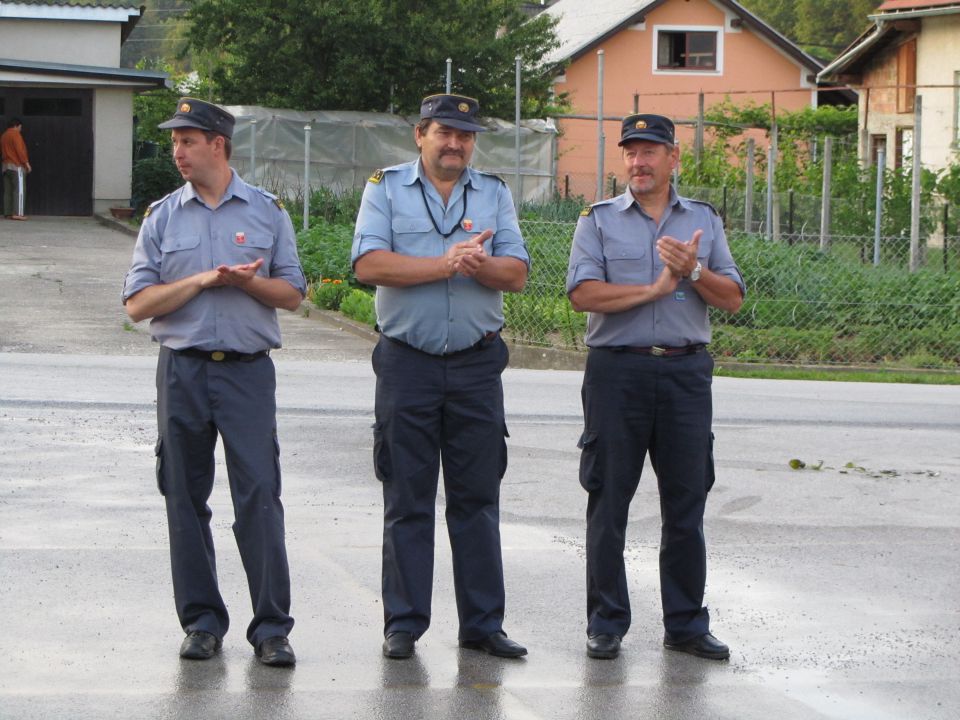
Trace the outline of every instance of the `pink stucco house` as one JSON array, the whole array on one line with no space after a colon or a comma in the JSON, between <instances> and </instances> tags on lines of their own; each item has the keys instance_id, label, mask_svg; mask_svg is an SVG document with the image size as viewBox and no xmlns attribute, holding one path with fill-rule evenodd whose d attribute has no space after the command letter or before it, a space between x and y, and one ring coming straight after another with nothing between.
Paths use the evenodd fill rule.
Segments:
<instances>
[{"instance_id":1,"label":"pink stucco house","mask_svg":"<svg viewBox=\"0 0 960 720\"><path fill-rule=\"evenodd\" d=\"M815 80L823 65L734 0L561 0L543 11L558 18L557 33L562 45L543 60L558 69L555 92L569 94L574 115L590 116L594 119L568 117L558 120L560 130L558 170L559 189L594 199L596 192L598 137L596 117L598 105L598 50L603 50L603 104L605 144L605 173L621 174L618 146L620 118L635 111L660 113L679 121L696 119L699 93L703 93L706 108L728 96L738 103L751 99L758 103L774 103L777 110L794 110L822 103ZM678 128L680 143L692 142L693 130L689 125Z\"/></svg>"}]
</instances>

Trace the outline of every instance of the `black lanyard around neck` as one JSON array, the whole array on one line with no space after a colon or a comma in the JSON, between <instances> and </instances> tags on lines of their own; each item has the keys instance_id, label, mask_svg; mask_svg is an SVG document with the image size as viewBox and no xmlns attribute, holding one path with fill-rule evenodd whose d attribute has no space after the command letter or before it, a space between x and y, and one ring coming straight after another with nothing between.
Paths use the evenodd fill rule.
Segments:
<instances>
[{"instance_id":1,"label":"black lanyard around neck","mask_svg":"<svg viewBox=\"0 0 960 720\"><path fill-rule=\"evenodd\" d=\"M418 179L419 186L425 209L433 225L437 232L444 240L448 239L451 235L459 229L466 215L467 209L467 195L468 185L463 185L463 210L459 219L456 223L451 231L447 233L443 233L435 219L429 206L424 187L423 181Z\"/></svg>"}]
</instances>

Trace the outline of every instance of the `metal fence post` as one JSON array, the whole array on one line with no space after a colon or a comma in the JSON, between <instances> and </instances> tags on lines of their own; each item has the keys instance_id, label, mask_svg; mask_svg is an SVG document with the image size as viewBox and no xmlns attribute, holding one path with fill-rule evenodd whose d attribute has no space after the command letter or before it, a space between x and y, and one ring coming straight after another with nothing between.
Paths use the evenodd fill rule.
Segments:
<instances>
[{"instance_id":1,"label":"metal fence post","mask_svg":"<svg viewBox=\"0 0 960 720\"><path fill-rule=\"evenodd\" d=\"M520 132L521 110L521 56L516 54L515 59L515 159L516 193L514 202L518 217L522 196L521 163L521 139Z\"/></svg>"},{"instance_id":2,"label":"metal fence post","mask_svg":"<svg viewBox=\"0 0 960 720\"><path fill-rule=\"evenodd\" d=\"M831 209L830 197L832 180L832 154L833 138L829 136L825 138L823 152L823 172L821 206L820 250L825 252L829 249L830 239Z\"/></svg>"},{"instance_id":3,"label":"metal fence post","mask_svg":"<svg viewBox=\"0 0 960 720\"><path fill-rule=\"evenodd\" d=\"M747 142L746 173L745 203L744 212L744 231L750 234L753 230L752 226L753 224L752 216L754 197L754 175L755 171L754 166L755 142L753 138L748 138Z\"/></svg>"},{"instance_id":4,"label":"metal fence post","mask_svg":"<svg viewBox=\"0 0 960 720\"><path fill-rule=\"evenodd\" d=\"M311 124L304 125L304 188L303 211L303 229L307 230L309 226L310 186L310 164L311 154L310 150L311 140Z\"/></svg>"},{"instance_id":5,"label":"metal fence post","mask_svg":"<svg viewBox=\"0 0 960 720\"><path fill-rule=\"evenodd\" d=\"M257 120L253 117L250 122L250 131L251 135L250 148L250 170L249 183L256 185L256 138Z\"/></svg>"},{"instance_id":6,"label":"metal fence post","mask_svg":"<svg viewBox=\"0 0 960 720\"><path fill-rule=\"evenodd\" d=\"M790 188L788 192L788 225L789 243L793 244L794 224L795 196L794 188Z\"/></svg>"},{"instance_id":7,"label":"metal fence post","mask_svg":"<svg viewBox=\"0 0 960 720\"><path fill-rule=\"evenodd\" d=\"M698 93L698 110L694 144L695 166L698 178L700 174L704 141L704 92Z\"/></svg>"},{"instance_id":8,"label":"metal fence post","mask_svg":"<svg viewBox=\"0 0 960 720\"><path fill-rule=\"evenodd\" d=\"M884 148L879 148L877 156L876 190L875 201L875 217L874 240L873 265L879 267L881 258L881 235L883 204L884 174L886 161Z\"/></svg>"},{"instance_id":9,"label":"metal fence post","mask_svg":"<svg viewBox=\"0 0 960 720\"><path fill-rule=\"evenodd\" d=\"M775 160L773 144L770 144L767 150L767 179L766 196L765 219L765 235L768 240L773 240L772 224L773 220L773 201Z\"/></svg>"},{"instance_id":10,"label":"metal fence post","mask_svg":"<svg viewBox=\"0 0 960 720\"><path fill-rule=\"evenodd\" d=\"M917 95L915 99L913 143L911 205L910 250L909 268L912 273L920 267L920 248L919 244L920 226L920 217L921 175L922 171L921 152L922 95Z\"/></svg>"},{"instance_id":11,"label":"metal fence post","mask_svg":"<svg viewBox=\"0 0 960 720\"><path fill-rule=\"evenodd\" d=\"M604 152L605 140L603 124L603 86L604 64L604 49L597 50L598 64L598 93L597 116L598 129L597 142L598 161L596 193L596 200L599 201L603 199L604 162Z\"/></svg>"},{"instance_id":12,"label":"metal fence post","mask_svg":"<svg viewBox=\"0 0 960 720\"><path fill-rule=\"evenodd\" d=\"M948 233L949 211L949 203L945 202L943 209L943 241L942 262L943 270L945 273L949 271L948 252Z\"/></svg>"},{"instance_id":13,"label":"metal fence post","mask_svg":"<svg viewBox=\"0 0 960 720\"><path fill-rule=\"evenodd\" d=\"M446 81L445 90L446 94L450 94L452 85L452 59L447 57L446 62Z\"/></svg>"},{"instance_id":14,"label":"metal fence post","mask_svg":"<svg viewBox=\"0 0 960 720\"><path fill-rule=\"evenodd\" d=\"M771 142L770 173L768 191L768 223L770 231L770 239L775 242L780 242L780 203L776 191L776 170L778 162L778 126L774 120L771 129Z\"/></svg>"}]
</instances>

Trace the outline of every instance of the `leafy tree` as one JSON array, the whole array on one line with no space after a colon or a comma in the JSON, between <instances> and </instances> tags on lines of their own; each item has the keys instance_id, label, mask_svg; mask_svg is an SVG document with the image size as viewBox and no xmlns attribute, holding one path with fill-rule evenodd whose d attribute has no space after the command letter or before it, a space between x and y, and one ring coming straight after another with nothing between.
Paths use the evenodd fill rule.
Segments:
<instances>
[{"instance_id":1,"label":"leafy tree","mask_svg":"<svg viewBox=\"0 0 960 720\"><path fill-rule=\"evenodd\" d=\"M121 67L137 67L143 61L156 63L162 61L174 64L181 71L189 69L189 58L182 55L185 44L184 35L187 25L184 18L191 0L143 0L143 3L130 3L130 5L141 5L143 12L141 18L121 48Z\"/></svg>"},{"instance_id":2,"label":"leafy tree","mask_svg":"<svg viewBox=\"0 0 960 720\"><path fill-rule=\"evenodd\" d=\"M136 142L157 142L165 152L170 149L170 130L160 130L157 125L169 119L175 110L177 99L183 96L209 97L210 91L209 84L204 82L194 73L176 72L172 65L159 61L141 60L137 65L137 69L165 72L169 75L169 87L136 94L133 100L133 108L136 125Z\"/></svg>"},{"instance_id":3,"label":"leafy tree","mask_svg":"<svg viewBox=\"0 0 960 720\"><path fill-rule=\"evenodd\" d=\"M256 104L303 109L343 109L408 113L417 111L423 96L445 89L446 59L452 58L452 90L479 98L483 115L512 117L514 113L515 55L521 57L524 114L542 115L547 109L552 78L538 73L537 66L542 55L557 45L551 18L542 14L528 21L517 0L438 0L428 3L411 0L316 0L310 3L291 3L284 0L199 0L191 11L192 27L188 38L192 50L207 53L210 66L197 68L209 76L221 101L231 104Z\"/></svg>"},{"instance_id":4,"label":"leafy tree","mask_svg":"<svg viewBox=\"0 0 960 720\"><path fill-rule=\"evenodd\" d=\"M805 50L822 61L828 61L834 58L869 26L868 16L881 4L881 0L741 0L741 4Z\"/></svg>"}]
</instances>

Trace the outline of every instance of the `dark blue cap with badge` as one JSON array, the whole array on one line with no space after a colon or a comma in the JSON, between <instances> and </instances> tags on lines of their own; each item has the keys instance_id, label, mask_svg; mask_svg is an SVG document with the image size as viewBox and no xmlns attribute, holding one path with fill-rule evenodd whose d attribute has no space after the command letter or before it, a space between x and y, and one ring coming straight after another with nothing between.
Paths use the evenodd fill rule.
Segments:
<instances>
[{"instance_id":1,"label":"dark blue cap with badge","mask_svg":"<svg viewBox=\"0 0 960 720\"><path fill-rule=\"evenodd\" d=\"M421 106L421 119L432 119L443 125L473 132L483 132L487 129L478 122L479 103L476 99L464 96L445 94L438 94L423 98Z\"/></svg>"},{"instance_id":2,"label":"dark blue cap with badge","mask_svg":"<svg viewBox=\"0 0 960 720\"><path fill-rule=\"evenodd\" d=\"M235 122L234 116L219 106L195 98L184 97L177 102L177 109L172 119L158 125L159 129L194 128L213 132L223 135L228 138L232 138Z\"/></svg>"},{"instance_id":3,"label":"dark blue cap with badge","mask_svg":"<svg viewBox=\"0 0 960 720\"><path fill-rule=\"evenodd\" d=\"M629 141L648 141L671 145L675 144L675 130L673 122L664 116L651 114L634 114L623 119L621 138L618 145L622 146Z\"/></svg>"}]
</instances>

